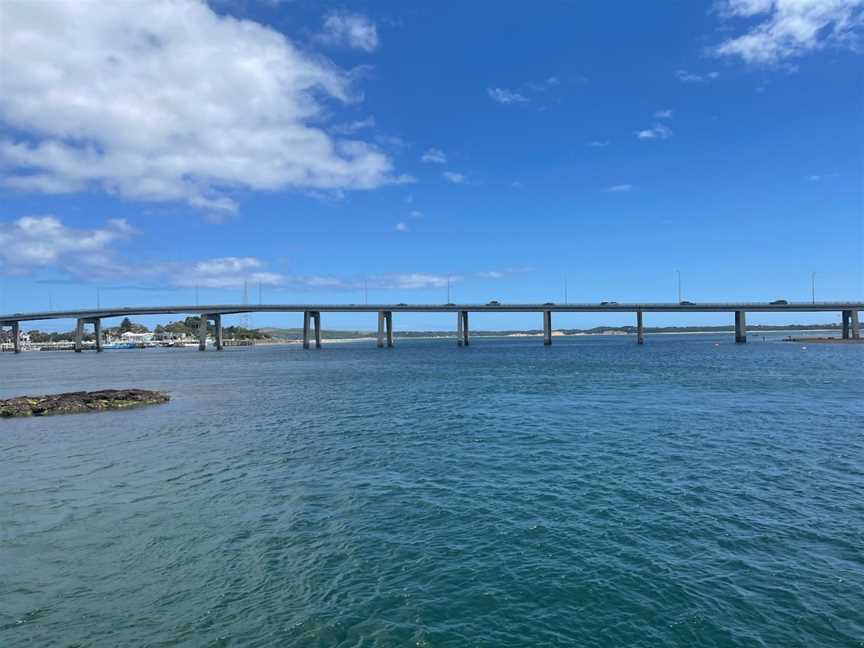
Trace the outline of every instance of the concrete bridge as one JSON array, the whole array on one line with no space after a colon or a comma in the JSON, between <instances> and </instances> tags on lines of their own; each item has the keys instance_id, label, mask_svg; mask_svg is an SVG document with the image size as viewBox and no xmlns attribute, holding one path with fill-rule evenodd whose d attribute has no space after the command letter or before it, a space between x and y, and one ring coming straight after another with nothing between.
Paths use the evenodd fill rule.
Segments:
<instances>
[{"instance_id":1,"label":"concrete bridge","mask_svg":"<svg viewBox=\"0 0 864 648\"><path fill-rule=\"evenodd\" d=\"M309 349L313 342L316 348L321 348L321 314L331 312L368 312L378 314L378 347L393 346L393 314L401 312L439 312L456 314L457 344L469 345L469 312L532 312L542 315L545 346L552 343L552 313L589 312L627 312L636 314L637 344L644 344L643 314L663 312L720 312L734 315L736 343L746 343L746 313L751 312L840 312L842 316L842 339L860 339L859 311L864 310L864 302L791 302L679 303L629 303L603 302L599 304L558 304L549 302L540 304L505 304L492 301L486 304L400 304L356 305L352 304L222 305L111 308L106 309L0 314L0 327L12 327L15 353L20 351L19 334L21 322L69 319L76 319L75 350L81 352L84 325L93 325L96 336L96 351L102 351L101 324L102 319L148 315L167 315L178 314L200 316L199 349L205 351L208 324L212 321L216 330L215 343L218 350L223 348L222 315L250 313L303 313L303 347Z\"/></svg>"}]
</instances>

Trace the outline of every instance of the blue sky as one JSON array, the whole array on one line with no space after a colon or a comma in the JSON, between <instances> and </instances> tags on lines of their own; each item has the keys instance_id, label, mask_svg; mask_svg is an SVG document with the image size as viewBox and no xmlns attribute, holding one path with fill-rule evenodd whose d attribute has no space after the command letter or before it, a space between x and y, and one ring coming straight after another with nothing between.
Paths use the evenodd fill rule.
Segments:
<instances>
[{"instance_id":1,"label":"blue sky","mask_svg":"<svg viewBox=\"0 0 864 648\"><path fill-rule=\"evenodd\" d=\"M366 284L370 302L444 302L449 276L452 301L562 301L565 276L570 301L676 300L679 269L686 300L809 300L814 271L818 300L864 299L864 210L862 206L862 45L864 0L740 0L664 4L544 3L409 3L225 2L209 3L4 3L0 8L0 312L108 305L195 303L240 302L246 282L251 300L274 303L363 301ZM484 316L482 327L537 326L529 316ZM572 315L555 322L563 327L625 322L602 315ZM439 315L405 316L402 326L440 328L453 324ZM325 325L372 328L372 318L334 315ZM719 322L717 316L655 316L650 323ZM258 316L255 324L297 325L292 316ZM798 322L832 318L801 315Z\"/></svg>"}]
</instances>

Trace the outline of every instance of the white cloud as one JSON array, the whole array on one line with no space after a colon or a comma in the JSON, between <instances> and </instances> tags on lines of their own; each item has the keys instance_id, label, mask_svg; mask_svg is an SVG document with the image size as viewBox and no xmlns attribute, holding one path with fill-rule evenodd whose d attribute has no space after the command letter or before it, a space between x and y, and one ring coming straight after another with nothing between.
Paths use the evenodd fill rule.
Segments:
<instances>
[{"instance_id":1,"label":"white cloud","mask_svg":"<svg viewBox=\"0 0 864 648\"><path fill-rule=\"evenodd\" d=\"M721 13L730 18L748 19L750 28L745 34L727 39L712 50L716 55L738 57L751 64L772 65L830 46L841 48L856 48L864 25L864 0L723 0L719 6ZM754 25L754 18L759 21Z\"/></svg>"},{"instance_id":2,"label":"white cloud","mask_svg":"<svg viewBox=\"0 0 864 648\"><path fill-rule=\"evenodd\" d=\"M589 147L599 148L608 146L611 142L608 140L596 140L588 142L586 145Z\"/></svg>"},{"instance_id":3,"label":"white cloud","mask_svg":"<svg viewBox=\"0 0 864 648\"><path fill-rule=\"evenodd\" d=\"M507 105L509 104L529 102L528 98L518 92L504 88L488 88L487 91L488 95L496 102Z\"/></svg>"},{"instance_id":4,"label":"white cloud","mask_svg":"<svg viewBox=\"0 0 864 648\"><path fill-rule=\"evenodd\" d=\"M641 140L667 139L673 135L673 131L667 126L658 123L651 128L636 131L636 137Z\"/></svg>"},{"instance_id":5,"label":"white cloud","mask_svg":"<svg viewBox=\"0 0 864 648\"><path fill-rule=\"evenodd\" d=\"M505 273L498 271L487 271L485 272L478 272L477 276L481 278L492 279L500 279L504 277Z\"/></svg>"},{"instance_id":6,"label":"white cloud","mask_svg":"<svg viewBox=\"0 0 864 648\"><path fill-rule=\"evenodd\" d=\"M406 223L402 222L400 222L395 225L395 230L399 232L405 232L409 231L409 227Z\"/></svg>"},{"instance_id":7,"label":"white cloud","mask_svg":"<svg viewBox=\"0 0 864 648\"><path fill-rule=\"evenodd\" d=\"M461 173L449 171L444 171L442 174L443 178L452 183L457 184L463 184L466 180L466 176Z\"/></svg>"},{"instance_id":8,"label":"white cloud","mask_svg":"<svg viewBox=\"0 0 864 648\"><path fill-rule=\"evenodd\" d=\"M423 219L424 217L424 213L418 210L413 210L409 213L409 217L413 219Z\"/></svg>"},{"instance_id":9,"label":"white cloud","mask_svg":"<svg viewBox=\"0 0 864 648\"><path fill-rule=\"evenodd\" d=\"M663 110L659 110L654 113L653 117L660 119L671 119L673 116L673 109L664 109Z\"/></svg>"},{"instance_id":10,"label":"white cloud","mask_svg":"<svg viewBox=\"0 0 864 648\"><path fill-rule=\"evenodd\" d=\"M421 161L425 163L431 163L444 164L447 160L445 153L441 150L436 148L430 148L422 154Z\"/></svg>"},{"instance_id":11,"label":"white cloud","mask_svg":"<svg viewBox=\"0 0 864 648\"><path fill-rule=\"evenodd\" d=\"M156 268L170 277L174 285L187 287L196 286L208 288L242 288L246 282L272 286L283 284L285 279L282 275L264 270L264 263L255 257L222 257L197 262L188 267L183 264L165 264L160 268Z\"/></svg>"},{"instance_id":12,"label":"white cloud","mask_svg":"<svg viewBox=\"0 0 864 648\"><path fill-rule=\"evenodd\" d=\"M319 35L319 39L328 44L348 47L362 50L367 52L371 52L378 48L380 44L376 26L365 15L344 11L333 11L325 16L322 33Z\"/></svg>"},{"instance_id":13,"label":"white cloud","mask_svg":"<svg viewBox=\"0 0 864 648\"><path fill-rule=\"evenodd\" d=\"M439 288L446 287L448 282L455 283L461 280L459 276L434 275L422 273L410 273L408 274L396 274L387 276L379 279L377 284L381 287L387 287L397 289L416 289Z\"/></svg>"},{"instance_id":14,"label":"white cloud","mask_svg":"<svg viewBox=\"0 0 864 648\"><path fill-rule=\"evenodd\" d=\"M327 61L301 52L279 32L254 22L219 15L199 0L171 2L164 0L105 3L83 0L76 2L4 2L0 33L4 52L0 60L0 122L8 128L0 138L0 165L6 169L4 184L24 190L58 193L97 188L135 200L179 201L210 210L234 211L236 190L294 190L333 192L348 189L368 189L408 179L394 176L391 160L373 145L354 139L333 138L319 126L331 110L323 101L356 102L352 78Z\"/></svg>"},{"instance_id":15,"label":"white cloud","mask_svg":"<svg viewBox=\"0 0 864 648\"><path fill-rule=\"evenodd\" d=\"M616 184L606 188L605 191L610 192L618 193L629 192L634 188L632 184Z\"/></svg>"},{"instance_id":16,"label":"white cloud","mask_svg":"<svg viewBox=\"0 0 864 648\"><path fill-rule=\"evenodd\" d=\"M341 134L345 135L349 134L353 134L361 130L373 128L375 127L376 123L374 116L369 116L368 118L364 119L337 125L329 129L332 134Z\"/></svg>"},{"instance_id":17,"label":"white cloud","mask_svg":"<svg viewBox=\"0 0 864 648\"><path fill-rule=\"evenodd\" d=\"M23 274L42 269L55 269L75 275L92 274L109 274L117 268L113 244L131 237L137 232L123 219L111 219L100 229L75 229L66 227L59 219L51 215L22 217L12 222L0 224L0 273Z\"/></svg>"},{"instance_id":18,"label":"white cloud","mask_svg":"<svg viewBox=\"0 0 864 648\"><path fill-rule=\"evenodd\" d=\"M675 73L676 78L680 81L686 83L697 83L711 81L719 77L719 72L709 72L704 74L696 73L692 73L682 69L678 69Z\"/></svg>"}]
</instances>

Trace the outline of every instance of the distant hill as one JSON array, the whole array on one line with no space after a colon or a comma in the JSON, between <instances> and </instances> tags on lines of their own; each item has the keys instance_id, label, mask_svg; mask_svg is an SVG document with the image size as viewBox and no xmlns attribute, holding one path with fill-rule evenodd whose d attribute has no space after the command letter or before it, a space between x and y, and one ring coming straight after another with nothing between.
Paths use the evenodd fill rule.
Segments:
<instances>
[{"instance_id":1,"label":"distant hill","mask_svg":"<svg viewBox=\"0 0 864 648\"><path fill-rule=\"evenodd\" d=\"M644 333L665 333L730 332L734 331L734 325L722 326L689 326L645 327ZM806 325L801 324L791 325L751 325L747 327L748 332L827 330L839 330L840 326L836 324ZM636 334L636 326L600 326L587 329L567 329L555 328L554 331L565 335L590 334L598 335L607 334ZM321 335L323 339L355 339L376 338L377 331L369 331L322 329ZM298 340L302 339L302 328L287 328L265 327L256 330L275 339ZM471 330L471 337L485 337L516 335L542 335L542 329L530 329L526 330ZM427 338L450 337L455 336L455 331L408 331L398 330L398 337L422 337Z\"/></svg>"}]
</instances>

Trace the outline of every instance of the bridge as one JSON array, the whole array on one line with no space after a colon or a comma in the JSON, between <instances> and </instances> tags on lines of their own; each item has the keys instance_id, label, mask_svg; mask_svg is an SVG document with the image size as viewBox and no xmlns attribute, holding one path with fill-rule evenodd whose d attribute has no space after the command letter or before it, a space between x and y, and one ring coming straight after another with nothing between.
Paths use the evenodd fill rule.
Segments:
<instances>
[{"instance_id":1,"label":"bridge","mask_svg":"<svg viewBox=\"0 0 864 648\"><path fill-rule=\"evenodd\" d=\"M506 304L495 302L480 304L326 304L257 305L243 304L151 307L151 306L6 314L0 315L0 328L11 327L15 353L20 352L20 323L51 320L76 319L75 351L81 352L84 327L89 324L94 327L97 352L102 350L101 323L102 319L148 315L188 315L200 317L199 336L199 350L205 350L209 322L215 325L215 345L217 350L223 350L222 316L249 313L303 313L303 348L311 348L313 337L315 348L321 348L321 313L362 312L377 313L378 321L377 347L393 347L393 314L401 312L435 312L456 314L457 344L469 345L469 313L485 312L534 313L542 315L544 345L552 344L552 314L557 313L590 312L635 313L638 345L644 343L643 314L673 312L719 312L734 315L736 343L745 343L747 338L746 317L747 312L838 312L842 314L842 339L860 339L859 311L864 310L864 302L788 302L783 300L773 302L693 303L631 303L603 302L599 304L561 304L549 302L538 304Z\"/></svg>"}]
</instances>

